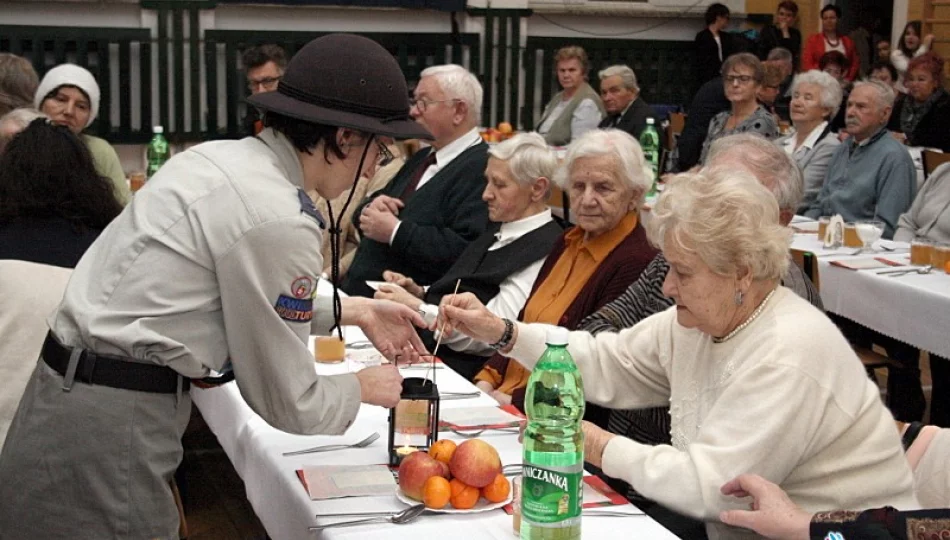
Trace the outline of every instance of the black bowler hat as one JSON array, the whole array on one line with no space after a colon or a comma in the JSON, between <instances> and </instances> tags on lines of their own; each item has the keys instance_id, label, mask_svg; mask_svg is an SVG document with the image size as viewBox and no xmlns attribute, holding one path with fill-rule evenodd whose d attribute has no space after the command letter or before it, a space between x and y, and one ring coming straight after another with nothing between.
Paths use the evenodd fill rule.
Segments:
<instances>
[{"instance_id":1,"label":"black bowler hat","mask_svg":"<svg viewBox=\"0 0 950 540\"><path fill-rule=\"evenodd\" d=\"M398 139L434 139L430 133L411 118L406 81L395 58L379 44L367 38L350 34L331 34L313 40L296 53L290 61L276 91L262 93L250 96L246 101L259 109L314 123L347 128Z\"/></svg>"}]
</instances>

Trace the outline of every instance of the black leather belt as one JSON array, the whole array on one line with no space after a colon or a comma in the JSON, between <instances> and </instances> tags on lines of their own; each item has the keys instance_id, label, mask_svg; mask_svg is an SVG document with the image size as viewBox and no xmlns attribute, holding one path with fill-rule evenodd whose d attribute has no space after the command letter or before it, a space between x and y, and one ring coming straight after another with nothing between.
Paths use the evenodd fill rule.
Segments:
<instances>
[{"instance_id":1,"label":"black leather belt","mask_svg":"<svg viewBox=\"0 0 950 540\"><path fill-rule=\"evenodd\" d=\"M98 354L84 349L80 354L75 374L75 381L114 388L145 392L175 394L178 390L179 378L182 378L182 391L188 391L191 382L169 367L154 364L137 362L125 357ZM54 370L65 377L72 349L61 345L52 334L48 332L42 350L42 359Z\"/></svg>"}]
</instances>

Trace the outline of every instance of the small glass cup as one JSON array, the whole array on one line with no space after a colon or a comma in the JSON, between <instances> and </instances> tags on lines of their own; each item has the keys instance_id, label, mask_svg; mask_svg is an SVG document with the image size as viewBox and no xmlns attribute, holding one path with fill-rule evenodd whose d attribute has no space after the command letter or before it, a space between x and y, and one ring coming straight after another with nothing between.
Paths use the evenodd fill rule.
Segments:
<instances>
[{"instance_id":1,"label":"small glass cup","mask_svg":"<svg viewBox=\"0 0 950 540\"><path fill-rule=\"evenodd\" d=\"M934 247L931 243L921 239L916 239L911 242L910 259L910 264L923 266L931 263L932 253Z\"/></svg>"},{"instance_id":2,"label":"small glass cup","mask_svg":"<svg viewBox=\"0 0 950 540\"><path fill-rule=\"evenodd\" d=\"M520 535L522 512L521 506L522 484L522 476L517 476L512 479L512 506L513 528L516 535Z\"/></svg>"},{"instance_id":3,"label":"small glass cup","mask_svg":"<svg viewBox=\"0 0 950 540\"><path fill-rule=\"evenodd\" d=\"M827 228L831 218L828 216L819 217L818 224L818 239L823 241L827 230Z\"/></svg>"},{"instance_id":4,"label":"small glass cup","mask_svg":"<svg viewBox=\"0 0 950 540\"><path fill-rule=\"evenodd\" d=\"M937 244L932 248L931 263L934 271L942 271L946 272L946 267L949 260L950 262L950 244Z\"/></svg>"},{"instance_id":5,"label":"small glass cup","mask_svg":"<svg viewBox=\"0 0 950 540\"><path fill-rule=\"evenodd\" d=\"M145 186L146 180L146 174L141 171L136 171L131 174L129 178L130 187L130 191L134 193L140 189Z\"/></svg>"},{"instance_id":6,"label":"small glass cup","mask_svg":"<svg viewBox=\"0 0 950 540\"><path fill-rule=\"evenodd\" d=\"M878 241L882 237L885 227L883 221L879 220L863 220L856 223L856 232L861 243L862 250L874 252L873 244Z\"/></svg>"},{"instance_id":7,"label":"small glass cup","mask_svg":"<svg viewBox=\"0 0 950 540\"><path fill-rule=\"evenodd\" d=\"M856 223L845 223L843 242L845 247L850 247L854 248L863 247L863 244L857 233Z\"/></svg>"},{"instance_id":8,"label":"small glass cup","mask_svg":"<svg viewBox=\"0 0 950 540\"><path fill-rule=\"evenodd\" d=\"M342 362L345 358L346 353L345 346L345 342L338 337L334 336L320 336L315 338L314 349L314 353L315 361L319 363L333 364Z\"/></svg>"}]
</instances>

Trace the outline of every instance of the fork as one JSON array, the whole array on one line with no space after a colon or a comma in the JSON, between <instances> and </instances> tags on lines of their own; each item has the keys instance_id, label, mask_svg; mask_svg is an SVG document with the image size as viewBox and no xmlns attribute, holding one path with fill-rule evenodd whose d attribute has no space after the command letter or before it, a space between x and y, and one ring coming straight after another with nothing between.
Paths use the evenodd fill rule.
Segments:
<instances>
[{"instance_id":1,"label":"fork","mask_svg":"<svg viewBox=\"0 0 950 540\"><path fill-rule=\"evenodd\" d=\"M351 444L334 444L317 446L301 450L283 453L282 456L293 456L306 454L339 450L351 448L365 448L380 438L379 432L375 432L359 442Z\"/></svg>"},{"instance_id":2,"label":"fork","mask_svg":"<svg viewBox=\"0 0 950 540\"><path fill-rule=\"evenodd\" d=\"M520 430L519 426L486 427L474 426L467 428L449 428L449 431L465 438L472 438L477 437L486 431L498 431L512 433L516 433ZM473 429L477 429L474 432Z\"/></svg>"}]
</instances>

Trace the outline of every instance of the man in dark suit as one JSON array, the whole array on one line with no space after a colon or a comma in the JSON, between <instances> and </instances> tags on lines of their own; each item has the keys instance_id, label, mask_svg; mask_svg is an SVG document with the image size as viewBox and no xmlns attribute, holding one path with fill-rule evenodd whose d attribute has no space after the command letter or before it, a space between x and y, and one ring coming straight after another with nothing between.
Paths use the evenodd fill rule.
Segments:
<instances>
[{"instance_id":1,"label":"man in dark suit","mask_svg":"<svg viewBox=\"0 0 950 540\"><path fill-rule=\"evenodd\" d=\"M367 198L352 216L362 238L341 287L347 294L369 297L375 292L365 281L382 281L385 269L410 277L419 285L430 285L443 276L456 261L471 241L479 237L488 225L488 209L481 197L485 184L484 173L488 160L487 147L478 132L483 91L476 77L458 65L427 67L415 89L410 115L434 136L431 146L414 154L383 189Z\"/></svg>"},{"instance_id":2,"label":"man in dark suit","mask_svg":"<svg viewBox=\"0 0 950 540\"><path fill-rule=\"evenodd\" d=\"M646 118L653 117L658 128L657 114L641 97L635 73L631 68L625 65L613 65L599 72L601 97L608 115L599 125L600 129L609 128L619 129L627 132L637 139L646 125Z\"/></svg>"},{"instance_id":3,"label":"man in dark suit","mask_svg":"<svg viewBox=\"0 0 950 540\"><path fill-rule=\"evenodd\" d=\"M731 103L726 99L723 81L721 77L716 77L702 85L694 96L689 108L685 126L677 141L677 147L679 155L678 169L685 172L698 163L703 145L707 135L711 119L720 112L729 109Z\"/></svg>"}]
</instances>

